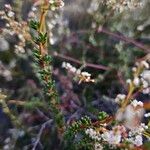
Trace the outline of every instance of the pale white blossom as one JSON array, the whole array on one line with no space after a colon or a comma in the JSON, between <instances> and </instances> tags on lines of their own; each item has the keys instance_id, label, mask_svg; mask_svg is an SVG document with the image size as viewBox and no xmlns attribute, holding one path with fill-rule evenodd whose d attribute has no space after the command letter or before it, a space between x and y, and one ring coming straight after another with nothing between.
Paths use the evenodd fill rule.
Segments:
<instances>
[{"instance_id":1,"label":"pale white blossom","mask_svg":"<svg viewBox=\"0 0 150 150\"><path fill-rule=\"evenodd\" d=\"M141 146L143 143L143 139L141 135L137 135L135 138L135 141L134 139L133 144L137 146Z\"/></svg>"},{"instance_id":2,"label":"pale white blossom","mask_svg":"<svg viewBox=\"0 0 150 150\"><path fill-rule=\"evenodd\" d=\"M150 70L144 70L141 75L142 78L150 84Z\"/></svg>"},{"instance_id":3,"label":"pale white blossom","mask_svg":"<svg viewBox=\"0 0 150 150\"><path fill-rule=\"evenodd\" d=\"M115 102L117 102L117 103L125 99L126 95L124 94L118 94L116 98L115 97Z\"/></svg>"},{"instance_id":4,"label":"pale white blossom","mask_svg":"<svg viewBox=\"0 0 150 150\"><path fill-rule=\"evenodd\" d=\"M140 85L140 79L137 77L136 76L133 80L133 84L137 87Z\"/></svg>"},{"instance_id":5,"label":"pale white blossom","mask_svg":"<svg viewBox=\"0 0 150 150\"><path fill-rule=\"evenodd\" d=\"M144 113L144 117L147 117L145 118L150 117L150 112L145 114Z\"/></svg>"},{"instance_id":6,"label":"pale white blossom","mask_svg":"<svg viewBox=\"0 0 150 150\"><path fill-rule=\"evenodd\" d=\"M101 139L100 134L93 129L91 128L88 129L87 128L85 132L88 136L89 134L89 138L90 137L94 140L100 141Z\"/></svg>"},{"instance_id":7,"label":"pale white blossom","mask_svg":"<svg viewBox=\"0 0 150 150\"><path fill-rule=\"evenodd\" d=\"M135 98L131 103L132 106L135 107L139 106L143 107L143 102L139 101L138 102Z\"/></svg>"},{"instance_id":8,"label":"pale white blossom","mask_svg":"<svg viewBox=\"0 0 150 150\"><path fill-rule=\"evenodd\" d=\"M9 11L7 15L9 15L7 16L11 18L14 17L15 13L13 11Z\"/></svg>"},{"instance_id":9,"label":"pale white blossom","mask_svg":"<svg viewBox=\"0 0 150 150\"><path fill-rule=\"evenodd\" d=\"M146 61L142 61L141 64L147 69L149 69L149 65Z\"/></svg>"},{"instance_id":10,"label":"pale white blossom","mask_svg":"<svg viewBox=\"0 0 150 150\"><path fill-rule=\"evenodd\" d=\"M95 82L95 80L93 79L91 79L91 74L85 71L81 72L81 70L74 67L69 63L65 62L62 63L62 68L64 68L68 70L68 71L72 73L77 77L78 77L79 81L79 85L81 82Z\"/></svg>"},{"instance_id":11,"label":"pale white blossom","mask_svg":"<svg viewBox=\"0 0 150 150\"><path fill-rule=\"evenodd\" d=\"M121 141L121 133L120 132L116 132L116 133L113 131L106 131L108 132L104 132L102 135L103 140L108 142L110 144L119 144Z\"/></svg>"},{"instance_id":12,"label":"pale white blossom","mask_svg":"<svg viewBox=\"0 0 150 150\"><path fill-rule=\"evenodd\" d=\"M136 66L135 68L134 66L132 69L133 72L136 72L137 70Z\"/></svg>"},{"instance_id":13,"label":"pale white blossom","mask_svg":"<svg viewBox=\"0 0 150 150\"><path fill-rule=\"evenodd\" d=\"M87 72L82 72L81 74L84 76L90 77L92 75Z\"/></svg>"},{"instance_id":14,"label":"pale white blossom","mask_svg":"<svg viewBox=\"0 0 150 150\"><path fill-rule=\"evenodd\" d=\"M94 150L103 150L103 146L99 143L95 143L94 148Z\"/></svg>"}]
</instances>

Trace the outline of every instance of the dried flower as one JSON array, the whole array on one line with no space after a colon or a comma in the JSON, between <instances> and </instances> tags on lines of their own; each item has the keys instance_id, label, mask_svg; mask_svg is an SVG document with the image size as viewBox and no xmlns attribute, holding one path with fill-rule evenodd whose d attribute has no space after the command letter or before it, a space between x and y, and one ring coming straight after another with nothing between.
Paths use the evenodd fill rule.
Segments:
<instances>
[{"instance_id":1,"label":"dried flower","mask_svg":"<svg viewBox=\"0 0 150 150\"><path fill-rule=\"evenodd\" d=\"M92 79L91 78L91 74L87 72L83 71L85 72L81 72L81 70L79 69L77 69L74 67L69 63L63 62L62 65L62 67L66 69L77 77L79 81L79 85L81 82L93 82L96 80Z\"/></svg>"}]
</instances>

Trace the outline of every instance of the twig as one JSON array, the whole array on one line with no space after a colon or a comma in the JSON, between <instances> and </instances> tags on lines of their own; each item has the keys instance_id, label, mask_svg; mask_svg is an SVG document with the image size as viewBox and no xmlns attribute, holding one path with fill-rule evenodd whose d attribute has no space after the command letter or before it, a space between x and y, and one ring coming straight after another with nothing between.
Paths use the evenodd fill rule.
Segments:
<instances>
[{"instance_id":1,"label":"twig","mask_svg":"<svg viewBox=\"0 0 150 150\"><path fill-rule=\"evenodd\" d=\"M47 117L42 111L37 108L38 109L36 109L40 116L44 118L45 120L49 120L50 118Z\"/></svg>"},{"instance_id":2,"label":"twig","mask_svg":"<svg viewBox=\"0 0 150 150\"><path fill-rule=\"evenodd\" d=\"M141 43L138 42L132 39L133 38L125 37L124 35L120 35L112 32L108 30L103 28L99 28L97 31L99 34L101 32L114 37L121 40L126 42L129 43L130 43L143 50L148 53L149 51L150 53L150 48L147 47Z\"/></svg>"},{"instance_id":3,"label":"twig","mask_svg":"<svg viewBox=\"0 0 150 150\"><path fill-rule=\"evenodd\" d=\"M47 124L51 124L52 123L52 119L49 120L43 124L42 125L40 130L37 136L37 138L32 149L32 150L36 150L36 148L40 142L40 141L43 131L45 128Z\"/></svg>"},{"instance_id":4,"label":"twig","mask_svg":"<svg viewBox=\"0 0 150 150\"><path fill-rule=\"evenodd\" d=\"M125 90L127 90L126 84L124 80L123 79L122 74L119 70L117 73L117 77L118 77L120 83L121 83Z\"/></svg>"},{"instance_id":5,"label":"twig","mask_svg":"<svg viewBox=\"0 0 150 150\"><path fill-rule=\"evenodd\" d=\"M127 43L133 44L135 46L143 50L148 53L149 51L150 53L150 48L146 46L142 43L131 38L127 37L123 36L125 35L120 35L116 33L112 32L105 28L99 28L97 31L97 33L104 33L111 36L116 37L114 38L119 39ZM81 33L80 34L90 33L91 30L80 30L76 31L77 34ZM75 34L74 31L73 34Z\"/></svg>"},{"instance_id":6,"label":"twig","mask_svg":"<svg viewBox=\"0 0 150 150\"><path fill-rule=\"evenodd\" d=\"M56 52L52 54L55 58L56 57L69 61L70 61L74 63L82 65L83 63L80 61L74 58L60 54L59 54ZM105 66L101 65L100 65L89 63L85 63L85 66L88 67L89 67L101 70L109 70L112 68L108 67Z\"/></svg>"}]
</instances>

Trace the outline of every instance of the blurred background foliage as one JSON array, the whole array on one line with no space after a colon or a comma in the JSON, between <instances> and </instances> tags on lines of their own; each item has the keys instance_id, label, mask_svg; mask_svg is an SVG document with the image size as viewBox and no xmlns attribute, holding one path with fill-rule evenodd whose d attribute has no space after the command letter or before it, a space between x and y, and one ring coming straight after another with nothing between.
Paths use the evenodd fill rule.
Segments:
<instances>
[{"instance_id":1,"label":"blurred background foliage","mask_svg":"<svg viewBox=\"0 0 150 150\"><path fill-rule=\"evenodd\" d=\"M120 13L117 12L103 4L97 0L65 0L65 5L61 10L54 13L50 12L48 15L47 20L48 33L50 38L49 43L49 52L53 57L53 67L54 77L62 102L65 115L68 122L75 118L77 119L86 114L90 115L94 118L98 111L106 111L109 113L114 113L117 108L112 99L120 92L126 92L126 79L131 77L131 69L135 62L143 58L149 52L150 44L150 0L143 0L144 7L140 8L136 8L135 10L126 10ZM5 35L6 36L0 35L0 87L4 93L7 93L7 99L12 100L28 101L29 103L25 104L24 107L18 107L12 104L10 106L14 112L26 120L26 124L33 124L35 125L42 121L41 117L37 117L36 110L37 107L41 111L46 112L48 108L39 102L43 99L43 94L40 83L36 76L34 69L34 65L32 55L32 48L31 41L26 41L25 52L21 53L15 51L14 45L18 43L19 40L17 36ZM67 61L77 67L81 67L85 70L91 73L96 80L95 84L92 83L88 84L84 83L79 85L61 68L62 61ZM27 21L28 14L34 1L36 0L0 0L0 7L1 11L4 7L4 4L10 3L16 13L16 19L22 21ZM9 123L7 116L0 118L7 126L0 127L0 141L4 140L3 134L6 136L5 128L11 127L11 123ZM5 26L6 22L0 19L0 29ZM141 96L142 99L148 100L150 96L146 95L146 97ZM33 115L28 119L28 110ZM4 116L2 112L0 116Z\"/></svg>"}]
</instances>

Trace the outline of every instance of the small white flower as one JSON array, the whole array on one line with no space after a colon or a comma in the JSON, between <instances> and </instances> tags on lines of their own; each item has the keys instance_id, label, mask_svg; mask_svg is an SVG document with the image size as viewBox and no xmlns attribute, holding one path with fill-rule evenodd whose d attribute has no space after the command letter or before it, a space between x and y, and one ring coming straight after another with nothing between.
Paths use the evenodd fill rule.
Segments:
<instances>
[{"instance_id":1,"label":"small white flower","mask_svg":"<svg viewBox=\"0 0 150 150\"><path fill-rule=\"evenodd\" d=\"M134 108L135 107L139 106L143 107L143 102L139 101L138 101L135 99L134 99L131 104Z\"/></svg>"},{"instance_id":2,"label":"small white flower","mask_svg":"<svg viewBox=\"0 0 150 150\"><path fill-rule=\"evenodd\" d=\"M97 133L94 129L90 128L88 130L87 128L85 132L88 136L89 134L89 137L93 138L92 139L100 141L101 139L101 138L98 132Z\"/></svg>"},{"instance_id":3,"label":"small white flower","mask_svg":"<svg viewBox=\"0 0 150 150\"><path fill-rule=\"evenodd\" d=\"M142 61L141 64L147 69L149 69L149 65L146 61Z\"/></svg>"},{"instance_id":4,"label":"small white flower","mask_svg":"<svg viewBox=\"0 0 150 150\"><path fill-rule=\"evenodd\" d=\"M76 72L76 68L74 67L73 67L69 70L74 73Z\"/></svg>"},{"instance_id":5,"label":"small white flower","mask_svg":"<svg viewBox=\"0 0 150 150\"><path fill-rule=\"evenodd\" d=\"M66 68L66 62L63 62L62 64L62 68Z\"/></svg>"},{"instance_id":6,"label":"small white flower","mask_svg":"<svg viewBox=\"0 0 150 150\"><path fill-rule=\"evenodd\" d=\"M122 94L118 94L116 98L115 97L115 102L117 102L117 103L121 101L119 100L124 100L126 96L127 95Z\"/></svg>"},{"instance_id":7,"label":"small white flower","mask_svg":"<svg viewBox=\"0 0 150 150\"><path fill-rule=\"evenodd\" d=\"M25 53L25 49L21 46L17 45L15 45L15 51L17 54L20 53Z\"/></svg>"},{"instance_id":8,"label":"small white flower","mask_svg":"<svg viewBox=\"0 0 150 150\"><path fill-rule=\"evenodd\" d=\"M10 146L8 145L4 145L3 150L10 150Z\"/></svg>"},{"instance_id":9,"label":"small white flower","mask_svg":"<svg viewBox=\"0 0 150 150\"><path fill-rule=\"evenodd\" d=\"M6 23L6 27L10 27L10 24L8 23Z\"/></svg>"},{"instance_id":10,"label":"small white flower","mask_svg":"<svg viewBox=\"0 0 150 150\"><path fill-rule=\"evenodd\" d=\"M142 74L141 73L142 78L148 82L149 84L150 82L150 70L144 70Z\"/></svg>"},{"instance_id":11,"label":"small white flower","mask_svg":"<svg viewBox=\"0 0 150 150\"><path fill-rule=\"evenodd\" d=\"M114 131L107 131L109 132L104 132L102 135L103 140L108 142L110 144L119 144L121 141L121 133L119 132L115 133Z\"/></svg>"},{"instance_id":12,"label":"small white flower","mask_svg":"<svg viewBox=\"0 0 150 150\"><path fill-rule=\"evenodd\" d=\"M9 143L11 141L10 138L6 138L4 142L5 143Z\"/></svg>"},{"instance_id":13,"label":"small white flower","mask_svg":"<svg viewBox=\"0 0 150 150\"><path fill-rule=\"evenodd\" d=\"M49 0L50 5L51 4L54 4L55 1L53 0Z\"/></svg>"},{"instance_id":14,"label":"small white flower","mask_svg":"<svg viewBox=\"0 0 150 150\"><path fill-rule=\"evenodd\" d=\"M18 38L22 41L25 42L24 36L22 34L18 34Z\"/></svg>"},{"instance_id":15,"label":"small white flower","mask_svg":"<svg viewBox=\"0 0 150 150\"><path fill-rule=\"evenodd\" d=\"M5 4L5 8L11 10L12 8L10 4Z\"/></svg>"},{"instance_id":16,"label":"small white flower","mask_svg":"<svg viewBox=\"0 0 150 150\"><path fill-rule=\"evenodd\" d=\"M137 70L136 66L135 68L134 66L132 69L133 72L136 72Z\"/></svg>"},{"instance_id":17,"label":"small white flower","mask_svg":"<svg viewBox=\"0 0 150 150\"><path fill-rule=\"evenodd\" d=\"M150 117L150 113L146 113L145 115L144 113L144 117L147 117L145 118Z\"/></svg>"},{"instance_id":18,"label":"small white flower","mask_svg":"<svg viewBox=\"0 0 150 150\"><path fill-rule=\"evenodd\" d=\"M37 8L33 6L31 9L33 12L37 10Z\"/></svg>"},{"instance_id":19,"label":"small white flower","mask_svg":"<svg viewBox=\"0 0 150 150\"><path fill-rule=\"evenodd\" d=\"M143 88L148 88L149 84L145 79L141 78L141 80Z\"/></svg>"},{"instance_id":20,"label":"small white flower","mask_svg":"<svg viewBox=\"0 0 150 150\"><path fill-rule=\"evenodd\" d=\"M84 76L90 77L92 75L87 72L82 72L81 74Z\"/></svg>"},{"instance_id":21,"label":"small white flower","mask_svg":"<svg viewBox=\"0 0 150 150\"><path fill-rule=\"evenodd\" d=\"M143 102L139 101L138 100L138 105L142 107L143 107Z\"/></svg>"},{"instance_id":22,"label":"small white flower","mask_svg":"<svg viewBox=\"0 0 150 150\"><path fill-rule=\"evenodd\" d=\"M101 144L97 143L95 143L94 147L95 149L93 150L103 150L103 146Z\"/></svg>"},{"instance_id":23,"label":"small white flower","mask_svg":"<svg viewBox=\"0 0 150 150\"><path fill-rule=\"evenodd\" d=\"M141 127L145 128L143 129L148 129L148 127L149 126L145 125L145 123L141 123ZM149 116L150 114L150 113L148 114Z\"/></svg>"},{"instance_id":24,"label":"small white flower","mask_svg":"<svg viewBox=\"0 0 150 150\"><path fill-rule=\"evenodd\" d=\"M81 70L79 69L77 69L76 74L79 75L81 74Z\"/></svg>"},{"instance_id":25,"label":"small white flower","mask_svg":"<svg viewBox=\"0 0 150 150\"><path fill-rule=\"evenodd\" d=\"M137 62L135 64L136 66L140 66L138 65L141 63Z\"/></svg>"},{"instance_id":26,"label":"small white flower","mask_svg":"<svg viewBox=\"0 0 150 150\"><path fill-rule=\"evenodd\" d=\"M9 15L7 16L11 18L14 17L15 13L11 11L9 11L7 15Z\"/></svg>"},{"instance_id":27,"label":"small white flower","mask_svg":"<svg viewBox=\"0 0 150 150\"><path fill-rule=\"evenodd\" d=\"M150 88L146 88L143 90L143 94L150 94Z\"/></svg>"},{"instance_id":28,"label":"small white flower","mask_svg":"<svg viewBox=\"0 0 150 150\"><path fill-rule=\"evenodd\" d=\"M126 83L130 84L131 83L131 79L128 79L127 78Z\"/></svg>"},{"instance_id":29,"label":"small white flower","mask_svg":"<svg viewBox=\"0 0 150 150\"><path fill-rule=\"evenodd\" d=\"M133 100L132 103L131 103L133 107L137 107L138 103L138 101L137 100Z\"/></svg>"},{"instance_id":30,"label":"small white flower","mask_svg":"<svg viewBox=\"0 0 150 150\"><path fill-rule=\"evenodd\" d=\"M138 31L143 31L144 27L143 25L139 25L137 28Z\"/></svg>"},{"instance_id":31,"label":"small white flower","mask_svg":"<svg viewBox=\"0 0 150 150\"><path fill-rule=\"evenodd\" d=\"M135 138L135 141L134 139L133 144L137 146L141 146L143 143L143 139L141 135L137 135Z\"/></svg>"},{"instance_id":32,"label":"small white flower","mask_svg":"<svg viewBox=\"0 0 150 150\"><path fill-rule=\"evenodd\" d=\"M136 76L133 80L134 85L137 87L140 85L140 79L137 77Z\"/></svg>"}]
</instances>

